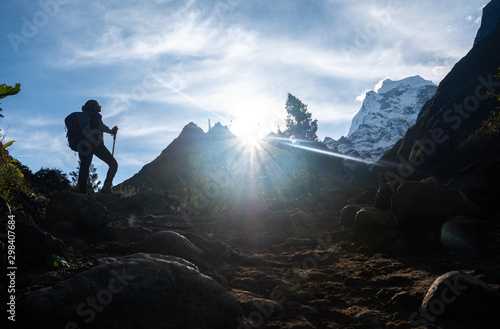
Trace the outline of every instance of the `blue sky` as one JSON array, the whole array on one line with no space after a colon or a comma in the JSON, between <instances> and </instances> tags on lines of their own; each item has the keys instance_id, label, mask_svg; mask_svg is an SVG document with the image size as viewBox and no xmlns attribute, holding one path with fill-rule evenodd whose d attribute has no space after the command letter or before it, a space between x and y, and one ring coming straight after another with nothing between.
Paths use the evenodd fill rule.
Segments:
<instances>
[{"instance_id":1,"label":"blue sky","mask_svg":"<svg viewBox=\"0 0 500 329\"><path fill-rule=\"evenodd\" d=\"M284 125L286 96L288 91L303 101L318 121L318 136L322 140L326 137L338 138L347 134L352 118L360 108L360 95L388 76L394 80L417 74L437 84L471 48L486 0L370 0L366 1L314 0L157 0L141 1L119 0L100 1L86 0L8 0L3 2L0 17L0 84L22 83L20 94L1 99L4 117L0 123L5 140L17 140L11 150L12 155L35 171L43 167L56 167L68 172L75 169L78 156L67 147L63 122L66 115L79 109L89 98L100 101L105 124L120 127L115 150L120 167L114 183L127 179L156 157L176 137L187 123L193 121L206 131L209 120L231 126L233 133L240 136L263 135ZM94 160L100 176L104 178L107 166L99 160ZM105 141L111 150L112 139L108 134Z\"/></svg>"}]
</instances>

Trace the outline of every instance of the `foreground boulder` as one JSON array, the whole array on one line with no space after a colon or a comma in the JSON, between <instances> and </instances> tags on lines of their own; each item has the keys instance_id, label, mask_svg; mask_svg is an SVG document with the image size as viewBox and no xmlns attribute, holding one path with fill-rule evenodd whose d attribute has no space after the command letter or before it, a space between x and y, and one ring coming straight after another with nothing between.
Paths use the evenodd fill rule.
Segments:
<instances>
[{"instance_id":1,"label":"foreground boulder","mask_svg":"<svg viewBox=\"0 0 500 329\"><path fill-rule=\"evenodd\" d=\"M474 212L474 205L460 191L450 187L438 184L433 179L420 182L415 182L411 181L402 183L392 197L392 210L403 235L415 236L422 235L427 232L439 233L444 223L457 216L468 216Z\"/></svg>"},{"instance_id":2,"label":"foreground boulder","mask_svg":"<svg viewBox=\"0 0 500 329\"><path fill-rule=\"evenodd\" d=\"M156 255L136 254L107 261L68 280L59 283L47 289L38 290L22 300L19 305L19 320L22 325L40 328L121 328L141 328L146 329L173 328L237 328L237 319L240 313L240 307L227 291L212 279L200 273L195 265L179 258Z\"/></svg>"},{"instance_id":3,"label":"foreground boulder","mask_svg":"<svg viewBox=\"0 0 500 329\"><path fill-rule=\"evenodd\" d=\"M444 274L437 278L429 289L423 301L419 312L415 312L410 318L410 324L414 326L422 326L426 327L430 323L436 323L445 321L466 324L471 328L498 328L497 314L500 309L500 295L485 283L472 276L455 271Z\"/></svg>"}]
</instances>

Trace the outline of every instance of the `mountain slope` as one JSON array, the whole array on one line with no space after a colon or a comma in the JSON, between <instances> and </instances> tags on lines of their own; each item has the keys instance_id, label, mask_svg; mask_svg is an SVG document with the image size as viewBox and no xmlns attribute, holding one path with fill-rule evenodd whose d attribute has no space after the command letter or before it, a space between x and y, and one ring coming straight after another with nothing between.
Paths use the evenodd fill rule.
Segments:
<instances>
[{"instance_id":1,"label":"mountain slope","mask_svg":"<svg viewBox=\"0 0 500 329\"><path fill-rule=\"evenodd\" d=\"M342 137L337 141L330 138L325 138L325 144L331 149L350 156L362 158L368 162L375 162L401 138L409 127L413 125L422 107L435 93L437 86L430 81L425 80L418 75L397 81L386 79L382 81L380 88L367 92L360 111L354 117L347 137Z\"/></svg>"},{"instance_id":2,"label":"mountain slope","mask_svg":"<svg viewBox=\"0 0 500 329\"><path fill-rule=\"evenodd\" d=\"M181 170L190 154L195 154L201 152L206 148L207 136L204 131L192 122L185 126L179 136L168 145L156 159L146 165L137 173L119 185L123 186L158 188L175 185L176 176Z\"/></svg>"},{"instance_id":3,"label":"mountain slope","mask_svg":"<svg viewBox=\"0 0 500 329\"><path fill-rule=\"evenodd\" d=\"M344 178L343 166L340 159L323 154L326 149L321 143L311 143L306 150L298 148L293 144L270 138L262 140L260 144L252 147L243 144L230 132L228 127L223 126L218 123L206 133L194 123L188 123L179 135L152 163L147 164L135 175L118 186L117 189L131 187L138 189L148 188L169 191L185 204L202 203L211 200L210 204L220 210L220 205L229 199L233 200L251 196L258 197L283 195L300 195L319 189L333 181L338 186Z\"/></svg>"},{"instance_id":4,"label":"mountain slope","mask_svg":"<svg viewBox=\"0 0 500 329\"><path fill-rule=\"evenodd\" d=\"M500 66L500 12L494 19L485 13L485 17L496 22L496 27L476 43L468 54L454 66L452 70L441 82L434 97L424 107L415 124L395 146L382 157L380 163L393 163L395 173L404 178L410 178L426 176L434 176L444 180L460 177L456 182L469 196L483 196L489 198L500 193L495 190L499 183L498 172L500 168L500 141L499 134L487 134L481 124L498 105L498 101L488 95L487 92L500 93L500 81L495 78ZM466 180L463 175L470 175ZM496 0L491 3L500 3Z\"/></svg>"}]
</instances>

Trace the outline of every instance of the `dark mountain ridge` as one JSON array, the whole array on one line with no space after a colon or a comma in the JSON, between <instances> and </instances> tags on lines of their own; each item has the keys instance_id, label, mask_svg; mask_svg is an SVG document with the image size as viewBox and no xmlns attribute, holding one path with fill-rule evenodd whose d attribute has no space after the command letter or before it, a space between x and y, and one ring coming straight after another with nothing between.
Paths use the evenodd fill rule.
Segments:
<instances>
[{"instance_id":1,"label":"dark mountain ridge","mask_svg":"<svg viewBox=\"0 0 500 329\"><path fill-rule=\"evenodd\" d=\"M483 168L473 175L484 176L485 171L493 173L500 171L500 146L498 134L488 134L482 124L498 105L498 101L487 93L498 93L500 89L500 81L495 76L500 68L500 13L492 10L497 8L500 1L492 1L485 9L485 18L476 43L467 55L457 63L439 85L435 95L422 109L414 126L409 129L401 140L383 156L379 163L388 163L394 166L393 171L404 178L417 178L434 176L443 181L457 179L455 183L467 193L475 194L486 185L494 186L498 179L496 174L478 185L484 185L473 187L468 181L475 180L474 176L464 179L465 168L469 176L472 168ZM495 28L486 35L485 26L490 26L496 21Z\"/></svg>"}]
</instances>

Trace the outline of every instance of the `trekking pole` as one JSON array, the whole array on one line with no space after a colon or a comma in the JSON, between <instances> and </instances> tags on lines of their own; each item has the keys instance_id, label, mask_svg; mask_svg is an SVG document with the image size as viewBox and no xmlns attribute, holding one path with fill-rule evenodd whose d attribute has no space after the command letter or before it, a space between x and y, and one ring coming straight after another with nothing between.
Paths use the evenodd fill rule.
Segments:
<instances>
[{"instance_id":1,"label":"trekking pole","mask_svg":"<svg viewBox=\"0 0 500 329\"><path fill-rule=\"evenodd\" d=\"M116 140L116 134L114 134L113 137L113 141L112 154L113 159L114 157L115 142Z\"/></svg>"}]
</instances>

